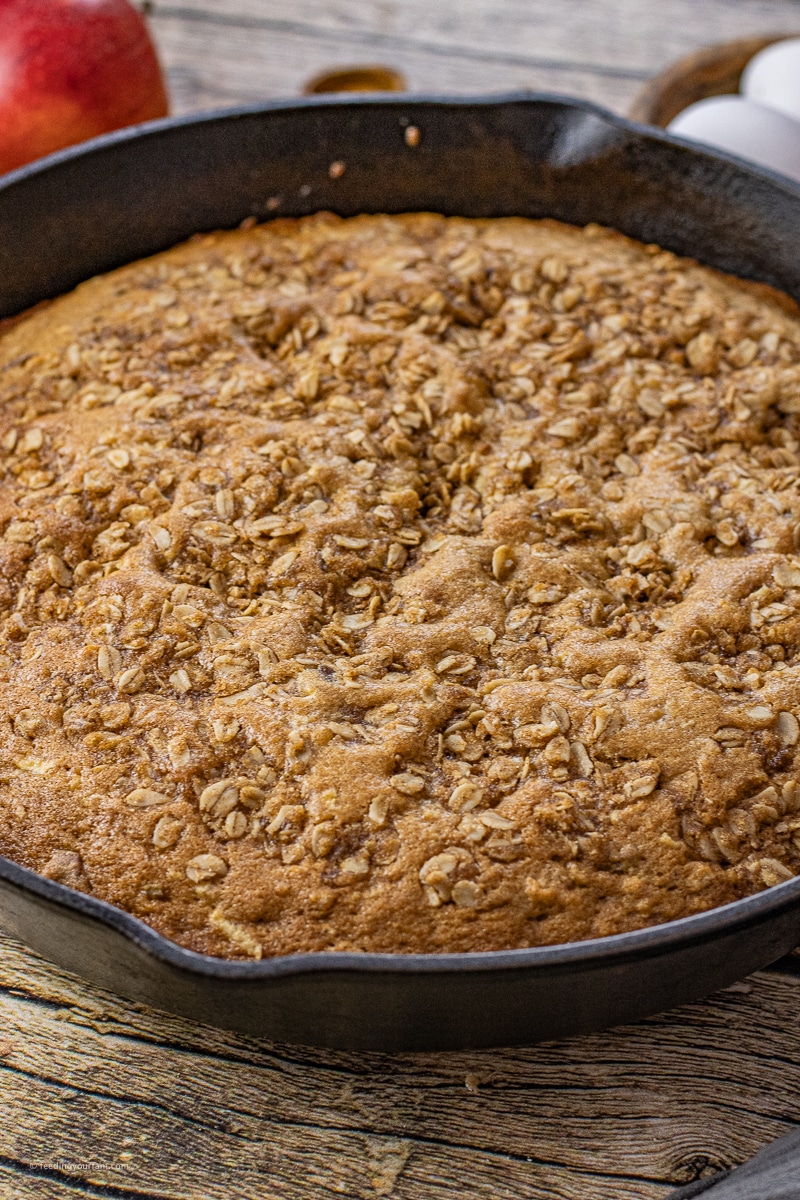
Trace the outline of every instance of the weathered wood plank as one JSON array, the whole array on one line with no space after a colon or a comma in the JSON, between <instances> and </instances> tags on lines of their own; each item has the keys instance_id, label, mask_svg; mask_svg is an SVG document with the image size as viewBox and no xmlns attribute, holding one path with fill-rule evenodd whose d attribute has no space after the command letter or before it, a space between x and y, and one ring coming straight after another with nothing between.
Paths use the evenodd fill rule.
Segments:
<instances>
[{"instance_id":1,"label":"weathered wood plank","mask_svg":"<svg viewBox=\"0 0 800 1200\"><path fill-rule=\"evenodd\" d=\"M180 112L258 102L274 97L298 95L306 81L323 69L356 61L384 60L404 74L411 90L445 93L503 92L522 88L582 96L624 109L638 89L645 74L603 77L600 84L595 72L578 68L497 61L487 56L482 62L409 45L400 48L344 44L336 34L280 32L255 35L249 28L226 28L222 47L209 36L209 27L182 17L153 20L160 50L168 71L173 111Z\"/></svg>"},{"instance_id":2,"label":"weathered wood plank","mask_svg":"<svg viewBox=\"0 0 800 1200\"><path fill-rule=\"evenodd\" d=\"M287 31L314 36L335 34L344 45L391 45L409 43L457 55L465 52L533 62L558 62L609 71L649 71L701 40L723 40L789 26L800 23L798 5L780 0L706 0L702 6L687 0L644 6L637 0L607 0L589 5L583 0L561 0L556 12L547 0L441 0L434 5L421 0L309 0L292 9L270 0L153 0L156 16L178 15L206 23L276 32Z\"/></svg>"},{"instance_id":3,"label":"weathered wood plank","mask_svg":"<svg viewBox=\"0 0 800 1200\"><path fill-rule=\"evenodd\" d=\"M413 89L476 91L523 87L570 92L618 108L626 108L641 80L676 57L709 41L800 27L800 8L783 0L708 0L701 6L686 0L644 6L636 0L609 0L588 6L583 0L563 0L555 11L547 0L448 0L432 5L422 0L308 0L292 11L272 0L184 0L180 3L156 0L151 19L171 76L176 105L180 108L253 101L267 96L297 93L309 75L332 65L378 58L404 71Z\"/></svg>"},{"instance_id":4,"label":"weathered wood plank","mask_svg":"<svg viewBox=\"0 0 800 1200\"><path fill-rule=\"evenodd\" d=\"M0 1163L0 1196L12 1200L63 1200L66 1196L74 1196L73 1190L66 1191L59 1182L39 1176L25 1175L13 1168Z\"/></svg>"},{"instance_id":5,"label":"weathered wood plank","mask_svg":"<svg viewBox=\"0 0 800 1200\"><path fill-rule=\"evenodd\" d=\"M280 1046L193 1024L104 994L48 965L7 938L0 945L0 1088L7 1120L0 1124L0 1164L92 1161L109 1164L106 1170L62 1172L65 1194L95 1195L104 1182L129 1194L165 1197L227 1197L234 1178L237 1197L395 1196L401 1200L445 1200L457 1179L461 1194L495 1200L519 1200L530 1195L586 1200L653 1200L700 1171L739 1162L800 1119L800 1033L795 1021L800 979L764 972L745 987L627 1029L536 1047L442 1055L367 1055ZM118 1174L119 1154L132 1155Z\"/></svg>"}]
</instances>

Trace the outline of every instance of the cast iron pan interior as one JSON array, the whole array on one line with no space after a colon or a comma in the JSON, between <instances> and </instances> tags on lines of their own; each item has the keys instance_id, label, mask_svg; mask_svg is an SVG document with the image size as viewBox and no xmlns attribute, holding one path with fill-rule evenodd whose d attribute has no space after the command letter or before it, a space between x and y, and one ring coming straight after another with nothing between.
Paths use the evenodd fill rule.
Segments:
<instances>
[{"instance_id":1,"label":"cast iron pan interior","mask_svg":"<svg viewBox=\"0 0 800 1200\"><path fill-rule=\"evenodd\" d=\"M0 315L8 316L102 271L171 246L195 232L235 226L246 217L297 216L327 208L341 214L425 210L472 216L551 216L575 223L595 221L733 273L774 284L800 299L800 188L780 178L610 115L588 104L556 98L517 95L493 99L317 99L166 121L107 136L6 176L0 183ZM285 1041L367 1049L442 1049L510 1044L571 1034L625 1022L698 997L778 958L800 942L800 878L705 914L641 931L566 946L477 954L432 955L312 954L252 962L226 961L186 952L123 912L0 858L0 917L8 930L46 956L104 988L198 1020ZM418 146L406 144L407 126L419 129Z\"/></svg>"}]
</instances>

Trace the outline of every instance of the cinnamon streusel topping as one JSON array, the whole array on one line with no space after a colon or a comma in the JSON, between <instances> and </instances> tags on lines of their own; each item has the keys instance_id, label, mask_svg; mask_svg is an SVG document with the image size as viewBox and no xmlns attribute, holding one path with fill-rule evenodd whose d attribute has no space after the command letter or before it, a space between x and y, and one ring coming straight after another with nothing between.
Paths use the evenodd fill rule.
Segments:
<instances>
[{"instance_id":1,"label":"cinnamon streusel topping","mask_svg":"<svg viewBox=\"0 0 800 1200\"><path fill-rule=\"evenodd\" d=\"M341 219L325 215L204 237L96 280L21 319L0 334L0 852L40 873L119 905L185 946L216 955L256 957L302 950L465 951L561 942L618 932L700 911L787 879L800 869L800 658L800 317L788 300L591 225L582 231L550 221L448 219L427 215Z\"/></svg>"}]
</instances>

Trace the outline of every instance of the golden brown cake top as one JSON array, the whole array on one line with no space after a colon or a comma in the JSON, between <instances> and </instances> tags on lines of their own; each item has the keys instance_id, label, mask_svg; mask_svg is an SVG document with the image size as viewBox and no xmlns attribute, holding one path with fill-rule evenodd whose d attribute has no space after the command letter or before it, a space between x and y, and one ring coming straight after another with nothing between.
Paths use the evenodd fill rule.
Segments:
<instances>
[{"instance_id":1,"label":"golden brown cake top","mask_svg":"<svg viewBox=\"0 0 800 1200\"><path fill-rule=\"evenodd\" d=\"M290 220L203 238L90 282L6 329L0 338L0 853L123 907L182 944L213 954L249 956L321 949L453 951L536 945L603 935L696 912L788 878L800 865L795 756L798 739L800 319L781 299L604 230L517 219L475 221L422 215Z\"/></svg>"}]
</instances>

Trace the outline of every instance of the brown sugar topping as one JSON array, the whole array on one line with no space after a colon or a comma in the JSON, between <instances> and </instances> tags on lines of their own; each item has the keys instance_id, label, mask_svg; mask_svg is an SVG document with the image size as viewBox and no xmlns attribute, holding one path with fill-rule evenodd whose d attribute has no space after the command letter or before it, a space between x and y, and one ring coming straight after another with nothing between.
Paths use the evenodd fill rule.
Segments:
<instances>
[{"instance_id":1,"label":"brown sugar topping","mask_svg":"<svg viewBox=\"0 0 800 1200\"><path fill-rule=\"evenodd\" d=\"M549 221L448 219L427 215L341 219L325 215L204 237L86 284L4 330L0 344L0 853L122 907L182 944L214 955L256 957L302 950L464 951L546 944L609 934L701 911L787 879L800 869L800 659L800 318L787 300L593 226L580 230Z\"/></svg>"}]
</instances>

